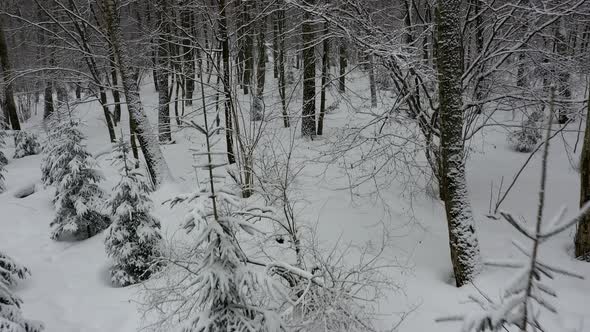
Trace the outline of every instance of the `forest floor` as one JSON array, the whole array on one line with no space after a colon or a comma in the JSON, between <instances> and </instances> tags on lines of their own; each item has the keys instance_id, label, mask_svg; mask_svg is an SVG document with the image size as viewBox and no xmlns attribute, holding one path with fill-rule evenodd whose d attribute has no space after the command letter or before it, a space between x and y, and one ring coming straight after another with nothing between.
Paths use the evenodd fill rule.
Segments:
<instances>
[{"instance_id":1,"label":"forest floor","mask_svg":"<svg viewBox=\"0 0 590 332\"><path fill-rule=\"evenodd\" d=\"M460 327L453 323L435 323L436 318L473 311L474 304L466 302L468 294L478 294L473 285L457 289L452 283L447 230L442 203L426 191L393 183L381 189L377 196L346 189L349 180L343 173L316 161L335 129L347 124L352 107L340 102L340 107L326 116L326 138L310 141L295 135L294 146L299 163L303 168L297 180L296 192L301 202L297 217L317 232L317 238L328 246L337 242L346 245L378 244L383 238L389 241L385 253L392 266L385 271L396 281L397 290L388 291L377 307L376 325L385 330L397 326L398 331L414 332L433 331L458 331ZM13 144L3 150L10 159L7 169L7 191L0 195L0 249L31 269L33 276L18 286L17 294L23 298L25 316L45 322L47 332L133 332L147 323L139 310L141 286L118 288L111 286L108 275L109 261L104 252L104 233L80 242L57 242L49 239L50 223L54 215L52 188L43 188L40 178L41 155L12 160ZM494 202L502 176L504 190L529 155L510 151L506 138L506 128L488 127L475 136L469 145L468 182L483 257L504 259L521 257L510 241L515 238L525 244L505 221L488 218L492 181ZM573 229L542 245L541 258L587 276L587 281L558 276L551 284L560 296L554 301L560 313L558 317L544 315L548 331L590 331L590 264L578 262L573 256ZM177 194L190 191L195 178L194 162L188 149L202 146L187 129L173 133L176 144L161 146L175 178L153 194L156 216L162 221L164 238L172 243L186 211L181 208L172 210L162 203ZM551 144L545 217L550 218L565 204L573 214L579 203L579 176L575 168L579 156L571 153L577 137L578 123L572 123L570 131L556 136ZM119 178L105 151L110 147L102 113L96 102L79 105L76 114L84 120L88 148L96 157L107 179L100 185L109 192ZM532 224L536 210L540 173L540 153L535 155L501 207ZM495 299L515 271L486 267L476 281L475 287ZM150 84L145 84L142 93L147 110L154 110L158 99ZM28 129L44 136L39 113L24 125ZM31 185L36 185L36 193L24 198L16 198L14 194ZM494 120L501 123L511 122L512 114L494 114ZM278 124L272 131L280 131Z\"/></svg>"}]
</instances>

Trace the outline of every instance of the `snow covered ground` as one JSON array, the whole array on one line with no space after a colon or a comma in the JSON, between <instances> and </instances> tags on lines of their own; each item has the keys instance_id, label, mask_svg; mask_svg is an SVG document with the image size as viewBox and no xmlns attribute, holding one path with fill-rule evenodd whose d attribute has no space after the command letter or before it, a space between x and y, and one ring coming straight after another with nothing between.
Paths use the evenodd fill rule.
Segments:
<instances>
[{"instance_id":1,"label":"snow covered ground","mask_svg":"<svg viewBox=\"0 0 590 332\"><path fill-rule=\"evenodd\" d=\"M443 208L440 202L423 193L414 195L409 200L407 191L395 184L382 193L383 201L358 197L343 189L347 182L337 171L325 172L325 165L307 160L298 182L298 194L308 205L300 214L301 219L317 227L319 238L328 243L340 242L361 245L369 241L378 242L385 234L392 242L385 255L399 266L387 270L399 286L399 291L390 293L379 305L380 326L384 329L391 328L403 317L398 331L459 331L459 326L451 323L437 324L435 318L471 311L473 304L465 303L468 295L476 292L473 286L457 289L452 285L447 230ZM57 242L49 239L49 225L54 213L52 201L53 189L41 187L39 166L42 156L33 156L10 161L7 167L7 191L0 195L0 248L32 270L32 277L20 284L16 292L24 299L24 315L45 322L47 332L115 332L134 331L146 324L137 306L139 287L113 288L108 277L109 262L104 250L104 233L81 242ZM500 127L490 127L471 140L468 166L468 182L484 258L511 258L519 255L509 242L517 235L504 221L487 218L492 181L494 196L502 176L505 188L529 155L510 151L506 142L506 130ZM544 245L540 255L544 259L587 276L587 281L558 277L551 283L560 295L556 303L560 313L559 317L546 316L548 331L590 331L590 264L579 262L572 258L573 229ZM193 160L187 149L199 144L187 131L173 133L177 144L162 146L175 179L153 194L155 214L162 221L164 237L171 239L178 230L184 211L172 210L161 203L176 194L189 191L194 180ZM571 131L557 136L552 142L545 214L548 219L564 204L573 212L577 207L579 198L579 177L572 164L577 164L577 156L569 156L576 140L577 132ZM109 191L118 179L106 153L108 138L101 112L95 103L80 105L77 113L84 121L89 151L95 154L108 180L100 185ZM532 223L536 209L540 170L540 154L535 156L501 207ZM476 281L477 288L496 298L502 286L511 278L513 271L487 267ZM328 139L311 141L295 138L296 151L300 158L316 156ZM342 102L340 109L326 116L327 136L346 122L347 106ZM148 110L158 103L152 87L148 84L141 93ZM38 190L26 198L15 198L15 193L34 183ZM28 130L42 132L40 114L25 125ZM511 114L496 114L495 121L510 121ZM14 149L9 146L4 152L11 158ZM572 130L577 128L577 123L570 125Z\"/></svg>"}]
</instances>

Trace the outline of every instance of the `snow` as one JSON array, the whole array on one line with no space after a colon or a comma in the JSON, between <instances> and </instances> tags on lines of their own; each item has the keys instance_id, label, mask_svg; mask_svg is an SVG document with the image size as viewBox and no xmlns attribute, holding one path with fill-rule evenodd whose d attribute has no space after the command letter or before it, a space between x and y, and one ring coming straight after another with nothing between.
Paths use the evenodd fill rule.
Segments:
<instances>
[{"instance_id":1,"label":"snow","mask_svg":"<svg viewBox=\"0 0 590 332\"><path fill-rule=\"evenodd\" d=\"M370 242L376 245L382 237L393 241L386 253L392 267L386 270L400 287L400 291L391 293L379 303L378 327L392 328L404 316L398 331L424 331L457 332L461 327L455 323L436 323L434 319L471 311L475 306L464 301L471 294L477 293L472 285L456 289L452 281L447 229L442 203L422 192L410 194L394 182L390 187L380 190L380 197L362 195L371 188L368 183L355 190L341 190L349 184L346 175L334 167L309 161L326 148L327 137L311 141L295 136L295 161L302 167L294 195L300 203L297 216L318 232L318 238L328 244L337 243L360 245ZM19 284L14 292L23 299L23 316L42 321L48 332L120 332L135 331L150 321L138 311L142 285L119 288L111 286L108 270L111 264L104 250L105 231L87 240L76 242L59 242L50 239L50 223L55 213L52 201L54 188L41 185L40 172L41 154L13 160L14 146L10 143L2 150L10 161L6 168L6 191L0 195L0 249L31 270L32 276ZM529 155L511 151L506 140L506 129L490 126L474 137L468 146L467 183L483 257L510 260L519 257L520 253L511 243L511 238L527 242L526 237L519 237L505 221L486 218L489 213L490 183L494 183L494 197L503 176L505 185ZM542 244L540 260L588 277L582 280L558 276L548 283L560 296L552 302L561 315L548 318L547 331L590 331L590 312L587 305L590 294L590 265L573 259L573 228ZM176 144L161 146L175 180L164 184L151 196L155 206L154 214L162 223L162 234L166 243L173 243L186 232L181 229L187 210L182 203L173 209L163 202L194 190L195 176L194 161L189 149L202 147L202 143L188 130L172 131ZM551 146L546 197L546 214L553 217L565 205L569 210L565 220L577 211L579 199L579 175L572 167L559 134ZM95 102L79 105L77 113L86 123L82 130L87 137L87 148L95 156L106 179L100 186L109 193L120 177L104 149L109 140L100 108ZM501 210L508 211L517 219L534 220L540 171L540 153L534 158L501 206ZM474 284L489 296L497 296L501 287L513 276L514 270L486 266ZM325 136L336 135L335 128L344 126L351 110L346 101L340 101L340 108L325 115ZM145 82L140 96L152 122L157 118L157 96L150 81ZM40 114L25 124L26 129L44 137ZM369 92L365 79L356 77L347 83L352 90ZM34 183L36 191L23 199L14 196ZM511 121L511 114L496 114L494 120L501 122ZM278 126L269 130L288 135L280 126L280 114L276 110ZM572 131L563 134L570 144L576 140L576 133ZM327 105L340 98L330 95ZM350 97L355 104L367 102ZM126 129L125 116L121 127ZM204 172L197 175L202 181Z\"/></svg>"}]
</instances>

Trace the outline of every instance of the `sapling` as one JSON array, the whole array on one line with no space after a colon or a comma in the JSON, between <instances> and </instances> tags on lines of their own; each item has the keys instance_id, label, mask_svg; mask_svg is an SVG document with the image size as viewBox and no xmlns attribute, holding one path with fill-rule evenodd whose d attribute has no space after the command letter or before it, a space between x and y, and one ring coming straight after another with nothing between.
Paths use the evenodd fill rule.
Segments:
<instances>
[{"instance_id":1,"label":"sapling","mask_svg":"<svg viewBox=\"0 0 590 332\"><path fill-rule=\"evenodd\" d=\"M44 329L43 325L39 322L26 319L22 316L21 307L23 302L19 297L14 294L10 287L15 286L20 279L24 279L31 274L29 269L17 263L11 258L0 251L0 331L5 332L39 332Z\"/></svg>"},{"instance_id":2,"label":"sapling","mask_svg":"<svg viewBox=\"0 0 590 332\"><path fill-rule=\"evenodd\" d=\"M107 228L110 223L110 219L103 211L105 194L97 184L104 178L96 168L96 162L83 144L84 136L78 128L79 124L77 120L71 118L59 126L57 141L49 152L42 166L43 176L45 184L56 184L55 199L56 215L51 223L52 229L51 238L56 239L68 238L81 239L88 238Z\"/></svg>"},{"instance_id":3,"label":"sapling","mask_svg":"<svg viewBox=\"0 0 590 332\"><path fill-rule=\"evenodd\" d=\"M28 132L21 130L15 136L15 150L14 157L15 159L22 158L27 156L39 154L41 151L41 147L38 141L37 137L34 133Z\"/></svg>"},{"instance_id":4,"label":"sapling","mask_svg":"<svg viewBox=\"0 0 590 332\"><path fill-rule=\"evenodd\" d=\"M114 259L114 264L110 271L112 283L121 286L125 286L145 280L161 265L156 261L160 254L160 248L161 236L159 231L161 223L150 213L152 202L149 196L152 190L144 177L135 167L136 162L130 155L130 146L121 136L115 145L113 153L115 162L120 165L121 179L114 189L112 197L107 203L113 217L113 222L105 239L106 253Z\"/></svg>"}]
</instances>

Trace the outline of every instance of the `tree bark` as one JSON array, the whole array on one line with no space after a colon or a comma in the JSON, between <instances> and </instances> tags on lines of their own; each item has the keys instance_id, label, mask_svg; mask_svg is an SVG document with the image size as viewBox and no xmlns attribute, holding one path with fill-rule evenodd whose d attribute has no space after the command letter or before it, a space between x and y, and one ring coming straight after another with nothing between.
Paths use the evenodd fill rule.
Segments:
<instances>
[{"instance_id":1,"label":"tree bark","mask_svg":"<svg viewBox=\"0 0 590 332\"><path fill-rule=\"evenodd\" d=\"M146 164L148 172L155 186L158 187L165 179L170 177L169 169L158 144L152 127L144 111L140 98L138 84L132 72L130 57L128 52L127 46L122 39L121 29L116 19L119 6L118 0L101 0L105 14L107 23L107 32L113 47L115 57L122 80L123 89L125 96L130 119L135 126L135 130Z\"/></svg>"},{"instance_id":2,"label":"tree bark","mask_svg":"<svg viewBox=\"0 0 590 332\"><path fill-rule=\"evenodd\" d=\"M168 20L165 16L166 12L169 8L167 0L159 0L157 4L158 20L159 31L157 39L157 69L158 103L158 133L159 141L165 143L171 141L170 114L170 96L168 80L169 80L169 44L166 38L170 38L170 25Z\"/></svg>"},{"instance_id":3,"label":"tree bark","mask_svg":"<svg viewBox=\"0 0 590 332\"><path fill-rule=\"evenodd\" d=\"M301 132L303 137L312 137L316 134L315 113L315 74L316 69L314 43L314 34L311 20L311 16L307 10L304 14L304 20L302 24L303 56L304 77L303 78L303 98L302 117ZM306 2L310 5L314 5L314 0L309 0Z\"/></svg>"},{"instance_id":4,"label":"tree bark","mask_svg":"<svg viewBox=\"0 0 590 332\"><path fill-rule=\"evenodd\" d=\"M585 131L581 157L580 164L580 185L581 189L580 194L580 206L582 206L590 200L590 96L589 96L587 108ZM585 215L583 219L578 223L575 236L575 257L585 261L590 262L590 215Z\"/></svg>"},{"instance_id":5,"label":"tree bark","mask_svg":"<svg viewBox=\"0 0 590 332\"><path fill-rule=\"evenodd\" d=\"M328 22L324 23L323 37L322 46L323 44L322 65L321 87L320 96L320 108L317 127L317 135L319 136L323 135L323 126L326 107L326 89L329 79L329 45L330 41L328 37L329 29ZM326 4L328 4L330 0L326 0Z\"/></svg>"},{"instance_id":6,"label":"tree bark","mask_svg":"<svg viewBox=\"0 0 590 332\"><path fill-rule=\"evenodd\" d=\"M121 118L121 101L120 94L118 88L118 81L117 72L115 64L114 53L113 55L111 51L110 60L112 85L112 89L111 89L113 97L114 107L114 123L115 125L119 123Z\"/></svg>"},{"instance_id":7,"label":"tree bark","mask_svg":"<svg viewBox=\"0 0 590 332\"><path fill-rule=\"evenodd\" d=\"M233 111L232 107L233 107L231 91L230 58L229 49L229 40L227 32L227 17L225 0L218 0L218 8L220 13L218 27L221 40L222 48L223 72L224 102L225 110L225 127L226 143L228 158L228 163L231 164L235 163L235 157L233 143L233 122L232 117Z\"/></svg>"},{"instance_id":8,"label":"tree bark","mask_svg":"<svg viewBox=\"0 0 590 332\"><path fill-rule=\"evenodd\" d=\"M340 93L344 93L346 89L346 83L345 79L347 63L346 48L345 44L344 43L344 39L340 39L339 54L339 91Z\"/></svg>"},{"instance_id":9,"label":"tree bark","mask_svg":"<svg viewBox=\"0 0 590 332\"><path fill-rule=\"evenodd\" d=\"M243 88L244 94L248 94L249 92L252 78L252 74L254 70L254 58L253 53L254 45L252 31L252 27L250 18L250 14L252 6L252 0L248 1L243 1L243 23L247 26L245 27L244 42L244 59Z\"/></svg>"},{"instance_id":10,"label":"tree bark","mask_svg":"<svg viewBox=\"0 0 590 332\"><path fill-rule=\"evenodd\" d=\"M444 199L449 234L451 258L457 287L462 286L471 281L478 272L479 264L479 247L467 189L464 162L462 81L463 65L460 12L456 9L461 7L461 0L438 0L438 17L437 28L439 48L437 62L439 90L441 130L441 146L442 170L440 188L441 194Z\"/></svg>"},{"instance_id":11,"label":"tree bark","mask_svg":"<svg viewBox=\"0 0 590 332\"><path fill-rule=\"evenodd\" d=\"M286 88L285 65L285 35L284 37L285 29L285 15L283 6L284 4L282 1L278 3L279 8L276 12L277 27L277 31L274 33L278 35L278 86L282 109L283 119L283 124L285 128L290 127L290 123L288 114L286 98Z\"/></svg>"},{"instance_id":12,"label":"tree bark","mask_svg":"<svg viewBox=\"0 0 590 332\"><path fill-rule=\"evenodd\" d=\"M0 14L0 65L4 81L4 102L2 106L8 114L12 130L19 130L21 129L16 106L14 99L14 95L12 85L13 85L9 78L11 67L8 55L8 48L5 37L2 16Z\"/></svg>"}]
</instances>

